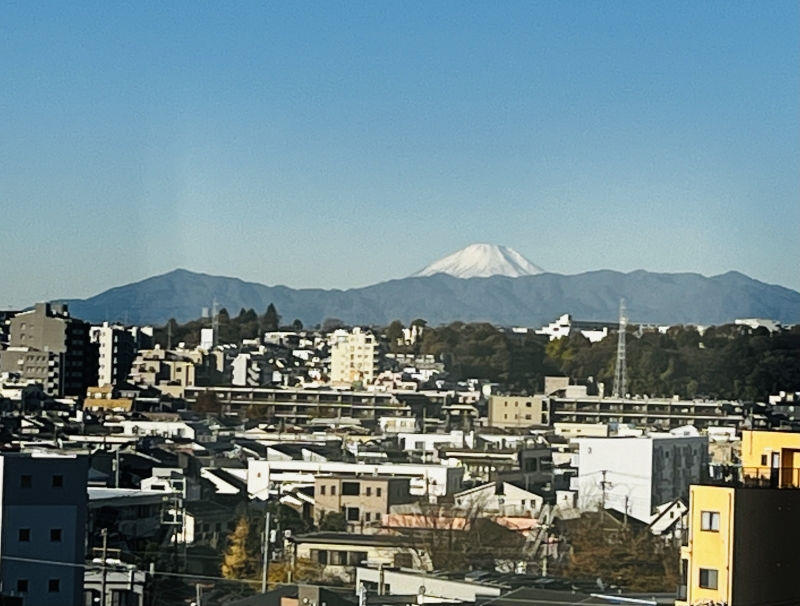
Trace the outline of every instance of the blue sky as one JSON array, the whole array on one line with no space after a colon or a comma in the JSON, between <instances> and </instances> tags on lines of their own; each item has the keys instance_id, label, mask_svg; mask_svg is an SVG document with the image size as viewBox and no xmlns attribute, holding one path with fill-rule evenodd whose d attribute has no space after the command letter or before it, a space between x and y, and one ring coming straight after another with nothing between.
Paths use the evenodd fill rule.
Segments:
<instances>
[{"instance_id":1,"label":"blue sky","mask_svg":"<svg viewBox=\"0 0 800 606\"><path fill-rule=\"evenodd\" d=\"M0 10L0 307L26 305L43 298L80 297L179 267L271 284L347 288L409 275L435 259L476 241L512 246L549 271L572 274L601 268L715 274L734 269L764 281L800 289L797 237L800 226L800 17L797 2L403 2L368 3L128 2L4 2Z\"/></svg>"}]
</instances>

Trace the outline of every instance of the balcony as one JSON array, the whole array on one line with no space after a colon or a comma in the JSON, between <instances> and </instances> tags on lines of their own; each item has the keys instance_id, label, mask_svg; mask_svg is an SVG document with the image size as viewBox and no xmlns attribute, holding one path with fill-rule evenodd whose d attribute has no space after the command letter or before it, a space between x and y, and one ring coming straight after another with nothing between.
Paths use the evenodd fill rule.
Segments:
<instances>
[{"instance_id":1,"label":"balcony","mask_svg":"<svg viewBox=\"0 0 800 606\"><path fill-rule=\"evenodd\" d=\"M800 468L794 467L745 467L743 468L729 468L718 477L710 478L702 483L713 485L747 488L767 488L800 489Z\"/></svg>"}]
</instances>

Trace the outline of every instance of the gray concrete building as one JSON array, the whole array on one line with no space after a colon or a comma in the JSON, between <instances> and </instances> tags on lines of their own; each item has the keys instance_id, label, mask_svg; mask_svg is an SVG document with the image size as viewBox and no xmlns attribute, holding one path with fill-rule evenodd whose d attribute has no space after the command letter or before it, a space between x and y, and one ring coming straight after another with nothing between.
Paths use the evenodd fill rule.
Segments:
<instances>
[{"instance_id":1,"label":"gray concrete building","mask_svg":"<svg viewBox=\"0 0 800 606\"><path fill-rule=\"evenodd\" d=\"M33 310L20 313L10 319L9 341L7 349L0 354L0 372L8 372L24 380L31 380L42 384L46 393L55 397L72 396L83 397L88 387L96 384L98 356L96 344L91 344L89 323L70 317L66 304L37 303Z\"/></svg>"},{"instance_id":2,"label":"gray concrete building","mask_svg":"<svg viewBox=\"0 0 800 606\"><path fill-rule=\"evenodd\" d=\"M0 577L2 584L0 595L21 597L25 606L81 606L84 602L83 590L85 554L86 492L88 461L85 457L51 455L5 454L0 457Z\"/></svg>"}]
</instances>

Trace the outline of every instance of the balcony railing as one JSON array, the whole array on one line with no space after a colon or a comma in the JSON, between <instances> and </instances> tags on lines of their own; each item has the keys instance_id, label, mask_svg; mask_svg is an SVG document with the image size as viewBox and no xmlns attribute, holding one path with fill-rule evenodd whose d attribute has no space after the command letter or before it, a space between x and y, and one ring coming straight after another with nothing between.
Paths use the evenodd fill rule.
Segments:
<instances>
[{"instance_id":1,"label":"balcony railing","mask_svg":"<svg viewBox=\"0 0 800 606\"><path fill-rule=\"evenodd\" d=\"M716 471L705 483L715 485L752 488L773 488L800 489L800 468L794 467L729 467Z\"/></svg>"}]
</instances>

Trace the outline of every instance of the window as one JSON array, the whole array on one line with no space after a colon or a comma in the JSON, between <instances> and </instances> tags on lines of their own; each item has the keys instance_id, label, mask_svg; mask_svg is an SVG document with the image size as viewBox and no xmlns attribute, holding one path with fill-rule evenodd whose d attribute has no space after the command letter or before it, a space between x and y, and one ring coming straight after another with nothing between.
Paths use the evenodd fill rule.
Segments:
<instances>
[{"instance_id":1,"label":"window","mask_svg":"<svg viewBox=\"0 0 800 606\"><path fill-rule=\"evenodd\" d=\"M20 528L18 531L18 538L19 542L31 542L31 529L27 528Z\"/></svg>"},{"instance_id":2,"label":"window","mask_svg":"<svg viewBox=\"0 0 800 606\"><path fill-rule=\"evenodd\" d=\"M360 518L360 509L357 507L351 507L346 509L346 517L347 521L357 522Z\"/></svg>"},{"instance_id":3,"label":"window","mask_svg":"<svg viewBox=\"0 0 800 606\"><path fill-rule=\"evenodd\" d=\"M718 589L718 571L715 569L711 569L699 568L699 585L701 588L712 589Z\"/></svg>"},{"instance_id":4,"label":"window","mask_svg":"<svg viewBox=\"0 0 800 606\"><path fill-rule=\"evenodd\" d=\"M382 495L382 489L381 487L377 487L376 490L376 495L377 497L381 497Z\"/></svg>"},{"instance_id":5,"label":"window","mask_svg":"<svg viewBox=\"0 0 800 606\"><path fill-rule=\"evenodd\" d=\"M532 407L532 403L530 402L526 402L526 407L530 408Z\"/></svg>"},{"instance_id":6,"label":"window","mask_svg":"<svg viewBox=\"0 0 800 606\"><path fill-rule=\"evenodd\" d=\"M336 486L332 484L330 492L331 496L335 496L336 494Z\"/></svg>"},{"instance_id":7,"label":"window","mask_svg":"<svg viewBox=\"0 0 800 606\"><path fill-rule=\"evenodd\" d=\"M21 476L20 487L23 488L31 488L32 486L32 476L30 475L23 475Z\"/></svg>"},{"instance_id":8,"label":"window","mask_svg":"<svg viewBox=\"0 0 800 606\"><path fill-rule=\"evenodd\" d=\"M325 496L326 494L326 487L325 485L321 485L320 488L320 494L321 496Z\"/></svg>"},{"instance_id":9,"label":"window","mask_svg":"<svg viewBox=\"0 0 800 606\"><path fill-rule=\"evenodd\" d=\"M525 417L526 420L531 420L532 416L531 414L526 414Z\"/></svg>"},{"instance_id":10,"label":"window","mask_svg":"<svg viewBox=\"0 0 800 606\"><path fill-rule=\"evenodd\" d=\"M16 585L16 589L17 593L27 593L29 589L29 583L28 579L18 579Z\"/></svg>"},{"instance_id":11,"label":"window","mask_svg":"<svg viewBox=\"0 0 800 606\"><path fill-rule=\"evenodd\" d=\"M342 482L342 496L360 496L360 482Z\"/></svg>"},{"instance_id":12,"label":"window","mask_svg":"<svg viewBox=\"0 0 800 606\"><path fill-rule=\"evenodd\" d=\"M364 517L366 522L372 521L371 520L371 514L370 512L366 512Z\"/></svg>"},{"instance_id":13,"label":"window","mask_svg":"<svg viewBox=\"0 0 800 606\"><path fill-rule=\"evenodd\" d=\"M720 516L719 512L701 511L701 531L711 531L718 532L720 524Z\"/></svg>"},{"instance_id":14,"label":"window","mask_svg":"<svg viewBox=\"0 0 800 606\"><path fill-rule=\"evenodd\" d=\"M50 541L53 542L61 542L62 540L62 529L58 528L54 528L50 530Z\"/></svg>"},{"instance_id":15,"label":"window","mask_svg":"<svg viewBox=\"0 0 800 606\"><path fill-rule=\"evenodd\" d=\"M52 476L52 487L55 488L62 488L64 484L64 479L63 475L56 475Z\"/></svg>"},{"instance_id":16,"label":"window","mask_svg":"<svg viewBox=\"0 0 800 606\"><path fill-rule=\"evenodd\" d=\"M365 489L365 493L367 497L373 496L372 495L372 488L370 487L366 487Z\"/></svg>"},{"instance_id":17,"label":"window","mask_svg":"<svg viewBox=\"0 0 800 606\"><path fill-rule=\"evenodd\" d=\"M768 459L767 455L761 455L761 466L767 466L768 464Z\"/></svg>"},{"instance_id":18,"label":"window","mask_svg":"<svg viewBox=\"0 0 800 606\"><path fill-rule=\"evenodd\" d=\"M60 579L49 579L48 584L48 593L56 593L60 592Z\"/></svg>"},{"instance_id":19,"label":"window","mask_svg":"<svg viewBox=\"0 0 800 606\"><path fill-rule=\"evenodd\" d=\"M323 565L328 565L328 552L325 550L311 550L311 557L312 561L316 562Z\"/></svg>"}]
</instances>

